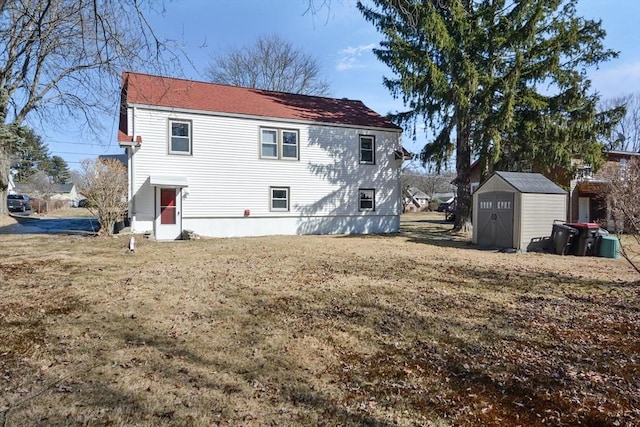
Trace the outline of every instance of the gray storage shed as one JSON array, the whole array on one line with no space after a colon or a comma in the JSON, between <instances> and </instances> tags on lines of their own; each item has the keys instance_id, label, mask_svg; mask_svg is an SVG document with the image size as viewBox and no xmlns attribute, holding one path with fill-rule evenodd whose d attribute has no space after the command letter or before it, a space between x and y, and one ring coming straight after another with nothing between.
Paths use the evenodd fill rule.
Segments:
<instances>
[{"instance_id":1,"label":"gray storage shed","mask_svg":"<svg viewBox=\"0 0 640 427\"><path fill-rule=\"evenodd\" d=\"M522 252L546 245L551 234L554 220L566 221L567 203L567 192L544 176L537 173L506 172L498 171L489 177L473 194L473 243L481 247L500 248L513 248Z\"/></svg>"}]
</instances>

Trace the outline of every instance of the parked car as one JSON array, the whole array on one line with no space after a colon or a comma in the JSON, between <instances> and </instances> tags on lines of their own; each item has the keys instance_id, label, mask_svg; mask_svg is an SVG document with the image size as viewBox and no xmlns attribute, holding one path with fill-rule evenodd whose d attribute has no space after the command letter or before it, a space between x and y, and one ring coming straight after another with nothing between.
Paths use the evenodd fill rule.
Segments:
<instances>
[{"instance_id":1,"label":"parked car","mask_svg":"<svg viewBox=\"0 0 640 427\"><path fill-rule=\"evenodd\" d=\"M449 222L455 222L457 205L456 204L455 199L453 202L449 203L445 210L445 220Z\"/></svg>"},{"instance_id":2,"label":"parked car","mask_svg":"<svg viewBox=\"0 0 640 427\"><path fill-rule=\"evenodd\" d=\"M440 202L436 210L438 212L445 212L447 208L448 207L450 202Z\"/></svg>"},{"instance_id":3,"label":"parked car","mask_svg":"<svg viewBox=\"0 0 640 427\"><path fill-rule=\"evenodd\" d=\"M9 212L25 212L31 209L30 200L28 196L21 194L9 194L7 197L7 205Z\"/></svg>"},{"instance_id":4,"label":"parked car","mask_svg":"<svg viewBox=\"0 0 640 427\"><path fill-rule=\"evenodd\" d=\"M450 206L454 203L455 199L453 198L452 198L448 200L440 203L435 211L447 213Z\"/></svg>"}]
</instances>

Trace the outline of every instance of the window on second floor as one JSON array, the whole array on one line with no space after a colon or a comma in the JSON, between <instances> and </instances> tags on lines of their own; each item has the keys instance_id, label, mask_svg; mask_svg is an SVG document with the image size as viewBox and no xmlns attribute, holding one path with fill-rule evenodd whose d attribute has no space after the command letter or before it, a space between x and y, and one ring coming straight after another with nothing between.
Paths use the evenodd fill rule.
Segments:
<instances>
[{"instance_id":1,"label":"window on second floor","mask_svg":"<svg viewBox=\"0 0 640 427\"><path fill-rule=\"evenodd\" d=\"M260 135L260 157L268 159L276 159L297 160L299 157L299 133L295 130L285 130L269 128L262 128Z\"/></svg>"},{"instance_id":2,"label":"window on second floor","mask_svg":"<svg viewBox=\"0 0 640 427\"><path fill-rule=\"evenodd\" d=\"M298 159L298 133L295 131L282 131L282 157L289 159Z\"/></svg>"},{"instance_id":3,"label":"window on second floor","mask_svg":"<svg viewBox=\"0 0 640 427\"><path fill-rule=\"evenodd\" d=\"M169 154L179 154L190 155L192 150L192 125L191 121L185 120L170 120L169 123L170 138L169 143Z\"/></svg>"},{"instance_id":4,"label":"window on second floor","mask_svg":"<svg viewBox=\"0 0 640 427\"><path fill-rule=\"evenodd\" d=\"M262 129L261 134L261 157L266 158L278 158L277 130L266 129Z\"/></svg>"},{"instance_id":5,"label":"window on second floor","mask_svg":"<svg viewBox=\"0 0 640 427\"><path fill-rule=\"evenodd\" d=\"M369 136L361 135L359 142L359 162L362 164L375 164L375 136Z\"/></svg>"}]
</instances>

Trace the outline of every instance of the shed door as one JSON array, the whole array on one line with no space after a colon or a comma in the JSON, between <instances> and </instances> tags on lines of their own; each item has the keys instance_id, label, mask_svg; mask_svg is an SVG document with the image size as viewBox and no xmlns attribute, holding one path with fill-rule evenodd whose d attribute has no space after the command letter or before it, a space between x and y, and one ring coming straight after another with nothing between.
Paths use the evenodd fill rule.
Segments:
<instances>
[{"instance_id":1,"label":"shed door","mask_svg":"<svg viewBox=\"0 0 640 427\"><path fill-rule=\"evenodd\" d=\"M490 192L478 194L478 242L478 246L485 247L512 248L513 242L514 193L506 192Z\"/></svg>"}]
</instances>

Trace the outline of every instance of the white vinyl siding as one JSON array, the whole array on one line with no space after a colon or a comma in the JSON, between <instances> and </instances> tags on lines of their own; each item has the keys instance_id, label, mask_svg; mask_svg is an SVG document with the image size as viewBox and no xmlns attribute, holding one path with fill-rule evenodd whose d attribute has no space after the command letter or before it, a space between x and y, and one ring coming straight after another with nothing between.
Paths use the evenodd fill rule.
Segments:
<instances>
[{"instance_id":1,"label":"white vinyl siding","mask_svg":"<svg viewBox=\"0 0 640 427\"><path fill-rule=\"evenodd\" d=\"M514 238L520 242L521 247L526 248L532 239L552 235L553 220L564 221L567 214L567 196L563 194L547 194L525 193L520 195L520 202L515 216L518 220L518 224L521 234L514 233ZM542 230L547 233L542 236L540 235Z\"/></svg>"},{"instance_id":2,"label":"white vinyl siding","mask_svg":"<svg viewBox=\"0 0 640 427\"><path fill-rule=\"evenodd\" d=\"M188 195L183 198L182 215L186 224L215 219L226 222L239 217L243 222L238 233L251 229L251 224L272 218L288 227L279 231L285 234L309 234L321 232L332 222L328 218L341 218L336 224L344 227L345 218L362 218L362 224L352 230L377 230L376 225L394 228L399 222L400 205L399 182L399 167L392 152L400 148L399 131L371 129L366 130L376 137L376 165L366 174L357 173L359 162L358 144L362 129L321 125L314 125L247 118L234 118L212 115L154 111L138 106L135 119L136 135L141 135L144 142L134 155L134 187L132 191L136 198L134 211L138 225L135 232L143 232L154 216L154 204L153 191L149 184L149 176L153 174L184 176L189 182ZM266 161L256 153L256 135L261 138L259 151L262 155L263 131L290 131L297 135L296 154L301 161ZM191 120L192 156L168 155L166 145L168 135L166 122L170 120ZM288 211L271 210L270 189L273 183L289 188L289 196L295 193L295 203L289 202ZM360 212L354 197L360 188L375 188L377 200L375 212ZM228 231L212 227L211 235ZM274 223L272 232L277 232L278 226ZM257 230L257 234L272 234ZM243 215L249 209L250 216ZM343 232L341 227L334 232ZM292 218L286 222L281 218Z\"/></svg>"}]
</instances>

